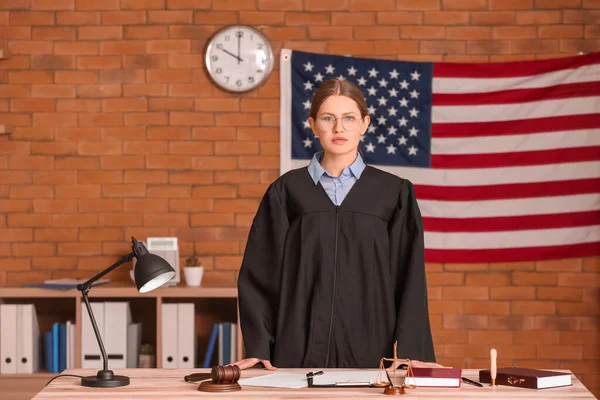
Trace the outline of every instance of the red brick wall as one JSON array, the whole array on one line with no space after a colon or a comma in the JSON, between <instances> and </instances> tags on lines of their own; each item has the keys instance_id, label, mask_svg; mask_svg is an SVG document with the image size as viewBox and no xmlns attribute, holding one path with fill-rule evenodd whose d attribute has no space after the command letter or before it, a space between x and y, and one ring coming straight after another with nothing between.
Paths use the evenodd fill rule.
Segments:
<instances>
[{"instance_id":1,"label":"red brick wall","mask_svg":"<svg viewBox=\"0 0 600 400\"><path fill-rule=\"evenodd\" d=\"M276 69L266 86L250 94L228 95L214 88L203 71L202 49L208 36L225 25L239 23L260 27L278 52L281 48L408 60L486 62L557 57L600 50L600 1L594 0L86 0L6 0L0 2L0 46L10 49L12 58L0 61L0 123L16 127L10 137L0 138L0 285L14 286L47 278L78 275L86 278L129 250L128 237L178 235L183 256L196 252L206 267L205 284L233 286L251 220L265 187L278 176L279 75ZM508 264L428 265L431 316L439 361L446 364L473 368L486 367L490 345L498 348L500 364L573 369L596 394L600 394L600 264L596 258ZM127 280L127 267L110 275L113 280Z\"/></svg>"}]
</instances>

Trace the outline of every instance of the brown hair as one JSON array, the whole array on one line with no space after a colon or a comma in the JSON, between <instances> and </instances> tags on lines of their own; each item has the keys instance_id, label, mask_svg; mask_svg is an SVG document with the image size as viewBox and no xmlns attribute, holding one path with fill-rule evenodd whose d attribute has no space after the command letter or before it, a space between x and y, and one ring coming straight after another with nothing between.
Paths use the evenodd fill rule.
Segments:
<instances>
[{"instance_id":1,"label":"brown hair","mask_svg":"<svg viewBox=\"0 0 600 400\"><path fill-rule=\"evenodd\" d=\"M325 100L331 96L336 95L346 96L356 102L361 114L361 118L364 118L369 115L365 99L360 88L348 80L334 78L326 81L318 88L313 97L310 110L309 116L316 120L318 111Z\"/></svg>"}]
</instances>

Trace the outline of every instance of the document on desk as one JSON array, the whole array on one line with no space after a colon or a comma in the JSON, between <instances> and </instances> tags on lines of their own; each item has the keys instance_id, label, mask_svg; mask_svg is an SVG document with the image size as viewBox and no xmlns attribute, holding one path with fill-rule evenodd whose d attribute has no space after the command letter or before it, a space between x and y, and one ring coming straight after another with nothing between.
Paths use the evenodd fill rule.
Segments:
<instances>
[{"instance_id":1,"label":"document on desk","mask_svg":"<svg viewBox=\"0 0 600 400\"><path fill-rule=\"evenodd\" d=\"M306 374L300 373L283 373L275 372L270 374L249 378L243 378L238 380L238 383L242 386L256 386L263 387L286 388L290 388L295 389L307 387L307 381Z\"/></svg>"},{"instance_id":2,"label":"document on desk","mask_svg":"<svg viewBox=\"0 0 600 400\"><path fill-rule=\"evenodd\" d=\"M378 375L378 370L343 370L341 371L328 371L322 374L323 375L314 376L313 383L316 386L330 385L341 386L350 385L357 386L368 386L377 381ZM381 380L387 381L387 376L382 373Z\"/></svg>"},{"instance_id":3,"label":"document on desk","mask_svg":"<svg viewBox=\"0 0 600 400\"><path fill-rule=\"evenodd\" d=\"M368 387L378 380L378 370L343 370L341 371L328 371L322 374L313 376L313 384L316 386L326 386L341 387L350 385L353 386L363 386ZM301 388L308 387L307 376L303 373L283 373L275 372L270 374L249 378L242 378L237 382L242 386L253 386L283 388L292 388L296 389ZM384 374L381 379L387 381L387 378Z\"/></svg>"}]
</instances>

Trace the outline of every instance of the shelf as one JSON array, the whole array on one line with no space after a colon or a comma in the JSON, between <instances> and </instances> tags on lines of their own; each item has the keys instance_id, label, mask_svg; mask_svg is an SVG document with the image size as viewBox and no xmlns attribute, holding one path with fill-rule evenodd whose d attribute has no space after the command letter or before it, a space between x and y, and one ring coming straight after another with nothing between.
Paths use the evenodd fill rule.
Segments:
<instances>
[{"instance_id":1,"label":"shelf","mask_svg":"<svg viewBox=\"0 0 600 400\"><path fill-rule=\"evenodd\" d=\"M121 298L125 297L138 298L156 298L160 297L171 298L237 298L237 288L210 288L178 287L162 288L146 293L139 293L134 286L123 286L121 287L98 287L92 288L88 294L89 298ZM39 288L30 288L4 287L0 289L0 298L70 298L81 297L80 292L75 289L67 290L55 290Z\"/></svg>"}]
</instances>

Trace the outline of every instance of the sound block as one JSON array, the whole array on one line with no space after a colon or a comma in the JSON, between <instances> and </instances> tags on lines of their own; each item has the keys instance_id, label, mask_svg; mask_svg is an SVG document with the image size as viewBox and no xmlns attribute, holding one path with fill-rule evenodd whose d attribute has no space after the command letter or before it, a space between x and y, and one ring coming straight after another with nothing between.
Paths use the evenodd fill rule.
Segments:
<instances>
[{"instance_id":1,"label":"sound block","mask_svg":"<svg viewBox=\"0 0 600 400\"><path fill-rule=\"evenodd\" d=\"M201 383L198 387L198 391L209 392L228 392L239 391L243 388L236 382L232 383L214 383L211 381L206 381Z\"/></svg>"},{"instance_id":2,"label":"sound block","mask_svg":"<svg viewBox=\"0 0 600 400\"><path fill-rule=\"evenodd\" d=\"M403 395L406 393L405 392L404 388L400 387L396 387L388 386L384 391L384 395Z\"/></svg>"}]
</instances>

